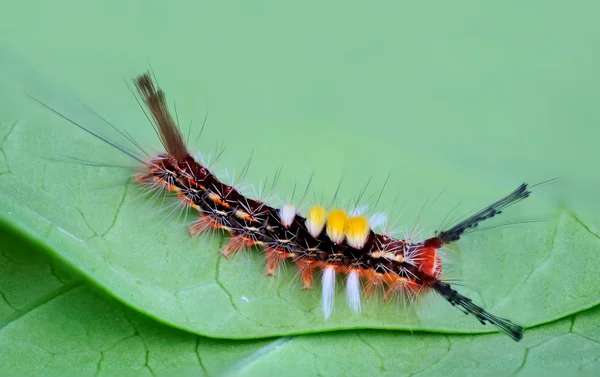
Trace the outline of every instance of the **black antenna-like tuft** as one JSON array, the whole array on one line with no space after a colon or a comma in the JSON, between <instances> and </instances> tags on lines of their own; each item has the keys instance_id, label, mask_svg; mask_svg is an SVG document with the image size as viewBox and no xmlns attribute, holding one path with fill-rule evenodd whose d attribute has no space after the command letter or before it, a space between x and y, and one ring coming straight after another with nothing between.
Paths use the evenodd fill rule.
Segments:
<instances>
[{"instance_id":1,"label":"black antenna-like tuft","mask_svg":"<svg viewBox=\"0 0 600 377\"><path fill-rule=\"evenodd\" d=\"M531 191L528 190L528 185L524 182L510 194L494 203L455 225L449 229L438 233L437 237L443 244L457 241L463 233L478 226L480 222L491 218L501 213L503 209L520 201L526 198L530 195Z\"/></svg>"},{"instance_id":2,"label":"black antenna-like tuft","mask_svg":"<svg viewBox=\"0 0 600 377\"><path fill-rule=\"evenodd\" d=\"M508 335L517 342L521 340L523 336L523 327L515 324L506 319L495 316L489 313L482 308L476 305L468 298L455 291L449 284L437 280L432 286L435 291L443 297L451 304L460 308L466 314L470 314L474 316L484 325L489 322L500 330Z\"/></svg>"}]
</instances>

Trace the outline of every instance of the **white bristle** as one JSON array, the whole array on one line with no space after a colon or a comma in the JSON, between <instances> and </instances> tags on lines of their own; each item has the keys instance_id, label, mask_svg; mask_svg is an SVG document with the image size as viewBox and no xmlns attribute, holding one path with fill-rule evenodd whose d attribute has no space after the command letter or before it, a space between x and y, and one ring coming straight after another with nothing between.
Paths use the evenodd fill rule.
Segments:
<instances>
[{"instance_id":1,"label":"white bristle","mask_svg":"<svg viewBox=\"0 0 600 377\"><path fill-rule=\"evenodd\" d=\"M355 217L364 215L367 211L368 211L369 207L368 205L363 205L355 208L350 212L350 216Z\"/></svg>"},{"instance_id":2,"label":"white bristle","mask_svg":"<svg viewBox=\"0 0 600 377\"><path fill-rule=\"evenodd\" d=\"M376 213L371 216L369 220L369 222L371 229L375 229L379 227L385 227L385 225L387 221L387 215L386 213L380 212L381 213Z\"/></svg>"},{"instance_id":3,"label":"white bristle","mask_svg":"<svg viewBox=\"0 0 600 377\"><path fill-rule=\"evenodd\" d=\"M327 267L323 270L322 283L322 308L324 315L325 320L329 319L332 313L335 300L336 274L335 267Z\"/></svg>"},{"instance_id":4,"label":"white bristle","mask_svg":"<svg viewBox=\"0 0 600 377\"><path fill-rule=\"evenodd\" d=\"M422 252L420 248L416 247L408 247L405 252L404 255L403 259L405 263L415 266L417 266L417 262L421 260L420 256Z\"/></svg>"},{"instance_id":5,"label":"white bristle","mask_svg":"<svg viewBox=\"0 0 600 377\"><path fill-rule=\"evenodd\" d=\"M346 292L347 304L351 311L355 314L360 314L361 310L361 292L359 272L357 270L353 270L348 274L346 284Z\"/></svg>"},{"instance_id":6,"label":"white bristle","mask_svg":"<svg viewBox=\"0 0 600 377\"><path fill-rule=\"evenodd\" d=\"M294 205L290 204L285 204L280 208L279 213L280 219L283 226L287 228L291 226L295 218L296 214L296 209Z\"/></svg>"}]
</instances>

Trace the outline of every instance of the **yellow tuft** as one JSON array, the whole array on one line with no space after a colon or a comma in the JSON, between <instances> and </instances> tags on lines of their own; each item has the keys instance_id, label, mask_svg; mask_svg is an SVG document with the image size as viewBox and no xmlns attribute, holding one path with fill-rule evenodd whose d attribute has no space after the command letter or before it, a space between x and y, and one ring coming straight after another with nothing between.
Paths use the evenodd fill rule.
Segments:
<instances>
[{"instance_id":1,"label":"yellow tuft","mask_svg":"<svg viewBox=\"0 0 600 377\"><path fill-rule=\"evenodd\" d=\"M320 206L313 206L308 212L305 223L309 233L315 238L319 236L323 229L325 225L327 218L327 213L324 207Z\"/></svg>"},{"instance_id":2,"label":"yellow tuft","mask_svg":"<svg viewBox=\"0 0 600 377\"><path fill-rule=\"evenodd\" d=\"M332 242L336 244L343 242L345 235L345 226L347 215L345 211L341 210L335 210L330 212L328 216L326 230L327 234Z\"/></svg>"},{"instance_id":3,"label":"yellow tuft","mask_svg":"<svg viewBox=\"0 0 600 377\"><path fill-rule=\"evenodd\" d=\"M345 227L345 234L348 245L356 249L362 249L367 241L370 231L370 227L368 219L364 216L358 216L356 217L352 217L346 220Z\"/></svg>"}]
</instances>

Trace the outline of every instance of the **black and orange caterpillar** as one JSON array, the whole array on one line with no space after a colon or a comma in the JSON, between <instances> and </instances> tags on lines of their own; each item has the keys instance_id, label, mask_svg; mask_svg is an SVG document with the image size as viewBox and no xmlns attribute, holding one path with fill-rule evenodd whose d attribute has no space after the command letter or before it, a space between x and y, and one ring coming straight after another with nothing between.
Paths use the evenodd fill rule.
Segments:
<instances>
[{"instance_id":1,"label":"black and orange caterpillar","mask_svg":"<svg viewBox=\"0 0 600 377\"><path fill-rule=\"evenodd\" d=\"M326 319L331 316L335 294L336 276L342 274L346 276L346 290L348 306L357 314L361 309L362 283L367 299L377 287L385 290L384 300L396 296L411 300L418 295L433 290L462 311L475 317L483 324L490 323L516 341L522 340L523 327L489 313L455 290L447 283L441 280L442 263L439 251L444 245L457 241L464 233L477 227L479 223L500 214L503 209L528 197L530 193L528 184L522 184L510 194L451 227L421 242L395 238L388 234L374 232L368 218L364 216L351 214L339 209L328 211L323 206L313 206L303 217L292 203L276 208L262 201L248 197L232 186L224 183L190 154L178 126L170 114L164 93L154 82L150 74L146 73L135 78L134 82L142 101L146 106L165 151L147 160L132 151L77 123L38 100L41 104L70 122L141 163L142 167L135 179L139 183L148 187L176 193L181 203L196 210L200 217L188 228L191 236L215 229L229 232L231 239L220 252L227 257L243 247L257 246L263 249L267 258L266 275L274 275L278 265L288 259L296 263L303 281L302 289L312 289L314 270L322 271L322 308ZM120 133L137 146L130 136Z\"/></svg>"}]
</instances>

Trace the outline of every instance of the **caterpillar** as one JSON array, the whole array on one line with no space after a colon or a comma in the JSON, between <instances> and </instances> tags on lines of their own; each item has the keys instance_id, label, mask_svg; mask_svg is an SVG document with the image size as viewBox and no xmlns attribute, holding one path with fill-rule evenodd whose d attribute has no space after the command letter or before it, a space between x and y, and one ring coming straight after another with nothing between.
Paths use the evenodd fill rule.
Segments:
<instances>
[{"instance_id":1,"label":"caterpillar","mask_svg":"<svg viewBox=\"0 0 600 377\"><path fill-rule=\"evenodd\" d=\"M313 289L314 272L321 271L322 310L326 320L332 315L337 278L345 275L345 288L348 307L353 313L360 313L364 286L364 295L368 299L376 289L383 289L385 302L397 297L411 301L420 295L433 291L466 314L473 315L482 325L491 324L517 342L523 338L523 327L488 312L457 291L442 278L442 261L440 250L443 246L458 241L465 233L478 227L480 223L498 215L506 208L528 197L531 186L524 183L506 196L468 217L422 241L395 238L388 233L376 233L367 216L338 209L329 210L319 205L313 206L303 216L294 204L289 203L277 208L263 201L246 196L234 187L221 181L204 165L196 160L188 149L178 125L170 113L165 94L149 73L143 73L133 79L141 103L149 113L149 118L165 150L149 158L142 157L133 149L129 149L76 122L38 99L30 96L33 100L82 130L99 139L138 162L141 166L134 179L139 184L148 188L174 193L181 204L194 210L199 216L188 229L191 237L210 231L222 231L230 234L230 239L220 251L226 259L242 248L255 246L263 250L266 256L266 275L274 275L282 262L291 261L297 266L304 290ZM140 151L139 145L128 134L118 131Z\"/></svg>"}]
</instances>

